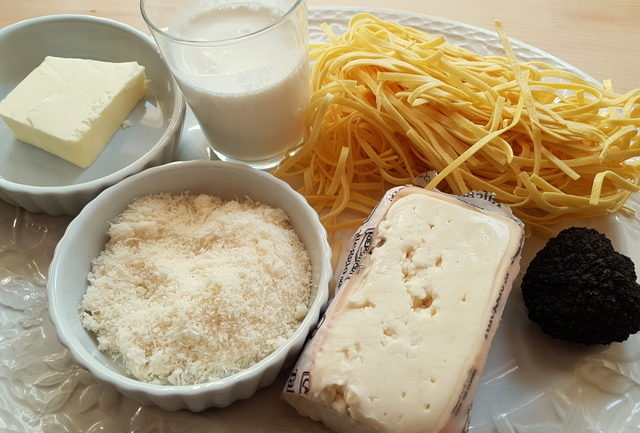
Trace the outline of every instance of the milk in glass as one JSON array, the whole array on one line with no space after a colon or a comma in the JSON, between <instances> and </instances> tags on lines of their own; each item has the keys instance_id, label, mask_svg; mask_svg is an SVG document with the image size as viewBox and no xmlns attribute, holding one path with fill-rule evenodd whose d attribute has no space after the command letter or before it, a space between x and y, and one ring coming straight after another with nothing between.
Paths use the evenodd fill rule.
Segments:
<instances>
[{"instance_id":1,"label":"milk in glass","mask_svg":"<svg viewBox=\"0 0 640 433\"><path fill-rule=\"evenodd\" d=\"M214 2L210 9L195 13L186 8L177 14L170 31L185 42L171 45L164 53L181 88L211 145L222 159L262 163L277 162L291 146L298 144L302 140L305 111L309 100L309 76L307 54L306 13L303 21L295 16L278 21L287 11L276 3L262 2L221 3L217 6ZM302 24L304 31L299 31Z\"/></svg>"}]
</instances>

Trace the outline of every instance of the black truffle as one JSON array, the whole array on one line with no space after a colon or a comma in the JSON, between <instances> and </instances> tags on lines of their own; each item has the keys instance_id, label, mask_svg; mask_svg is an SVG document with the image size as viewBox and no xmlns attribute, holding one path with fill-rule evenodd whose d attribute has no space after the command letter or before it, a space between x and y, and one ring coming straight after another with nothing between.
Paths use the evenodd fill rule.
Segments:
<instances>
[{"instance_id":1,"label":"black truffle","mask_svg":"<svg viewBox=\"0 0 640 433\"><path fill-rule=\"evenodd\" d=\"M527 269L522 282L522 295L531 320L539 325L545 333L552 337L583 344L608 344L615 341L621 342L640 330L640 287L637 283L634 265L631 259L615 251L609 239L595 230L586 228L572 227L561 232L540 250Z\"/></svg>"}]
</instances>

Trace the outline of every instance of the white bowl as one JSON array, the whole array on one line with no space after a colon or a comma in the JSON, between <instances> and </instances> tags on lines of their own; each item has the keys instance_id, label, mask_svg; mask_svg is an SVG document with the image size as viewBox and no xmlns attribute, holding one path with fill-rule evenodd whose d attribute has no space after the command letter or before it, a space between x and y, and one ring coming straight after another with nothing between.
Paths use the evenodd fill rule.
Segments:
<instances>
[{"instance_id":1,"label":"white bowl","mask_svg":"<svg viewBox=\"0 0 640 433\"><path fill-rule=\"evenodd\" d=\"M87 205L71 223L56 248L48 278L49 313L62 343L67 346L77 362L89 370L98 378L114 385L124 394L144 404L154 403L166 410L188 409L192 411L200 411L212 406L224 407L236 400L250 397L258 388L272 384L286 361L292 361L301 349L310 330L315 324L328 297L328 284L331 276L330 251L326 233L316 213L301 195L296 192L286 183L269 174L242 165L213 161L177 162L146 170L128 178L102 192L97 198ZM98 350L95 338L82 325L80 316L82 299L87 289L87 277L92 259L103 249L110 220L120 214L135 197L146 194L163 192L179 193L184 191L212 194L227 199L247 197L284 210L309 253L312 267L312 293L308 314L294 334L286 343L260 362L241 372L214 382L190 386L167 386L144 383L127 375L125 369Z\"/></svg>"},{"instance_id":2,"label":"white bowl","mask_svg":"<svg viewBox=\"0 0 640 433\"><path fill-rule=\"evenodd\" d=\"M143 169L173 160L176 153L185 111L184 99L151 38L143 33L128 26L109 19L78 15L55 15L26 20L0 29L0 72L0 100L4 98L19 82L48 56L84 58L115 62L136 61L145 67L147 76L151 80L148 94L134 109L128 118L133 126L118 131L92 165L83 170L62 159L16 139L10 129L0 119L0 198L34 212L43 212L53 215L69 214L74 215L103 189Z\"/></svg>"}]
</instances>

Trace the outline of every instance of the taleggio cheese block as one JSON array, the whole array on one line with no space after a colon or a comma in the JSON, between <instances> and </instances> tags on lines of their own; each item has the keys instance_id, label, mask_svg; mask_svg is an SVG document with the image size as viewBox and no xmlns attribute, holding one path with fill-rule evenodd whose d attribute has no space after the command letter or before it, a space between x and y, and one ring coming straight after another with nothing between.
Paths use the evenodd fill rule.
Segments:
<instances>
[{"instance_id":1,"label":"taleggio cheese block","mask_svg":"<svg viewBox=\"0 0 640 433\"><path fill-rule=\"evenodd\" d=\"M56 155L82 168L86 168L94 161L137 103L145 94L147 85L144 68L135 62L115 63L84 59L46 57L44 61L0 102L0 115L18 139Z\"/></svg>"},{"instance_id":2,"label":"taleggio cheese block","mask_svg":"<svg viewBox=\"0 0 640 433\"><path fill-rule=\"evenodd\" d=\"M338 433L402 433L463 432L466 428L474 392L513 280L518 272L521 246L524 238L523 224L510 215L509 211L483 200L463 198L413 187L400 187L391 191L356 234L343 271L338 276L338 290L324 317L293 370L283 393L283 398L301 414L322 422Z\"/></svg>"}]
</instances>

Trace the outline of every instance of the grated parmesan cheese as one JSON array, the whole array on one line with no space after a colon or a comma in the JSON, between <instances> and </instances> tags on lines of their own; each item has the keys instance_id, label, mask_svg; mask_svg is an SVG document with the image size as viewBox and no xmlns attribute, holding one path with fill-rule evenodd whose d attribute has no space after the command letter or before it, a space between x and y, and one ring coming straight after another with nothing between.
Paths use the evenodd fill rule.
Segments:
<instances>
[{"instance_id":1,"label":"grated parmesan cheese","mask_svg":"<svg viewBox=\"0 0 640 433\"><path fill-rule=\"evenodd\" d=\"M306 314L311 285L311 267L308 255L284 211L251 201L225 201L209 195L159 194L137 198L111 225L107 245L92 264L87 292L84 297L82 319L85 328L96 334L99 348L124 364L130 374L142 381L163 384L186 385L207 382L233 374L258 362L287 341Z\"/></svg>"}]
</instances>

